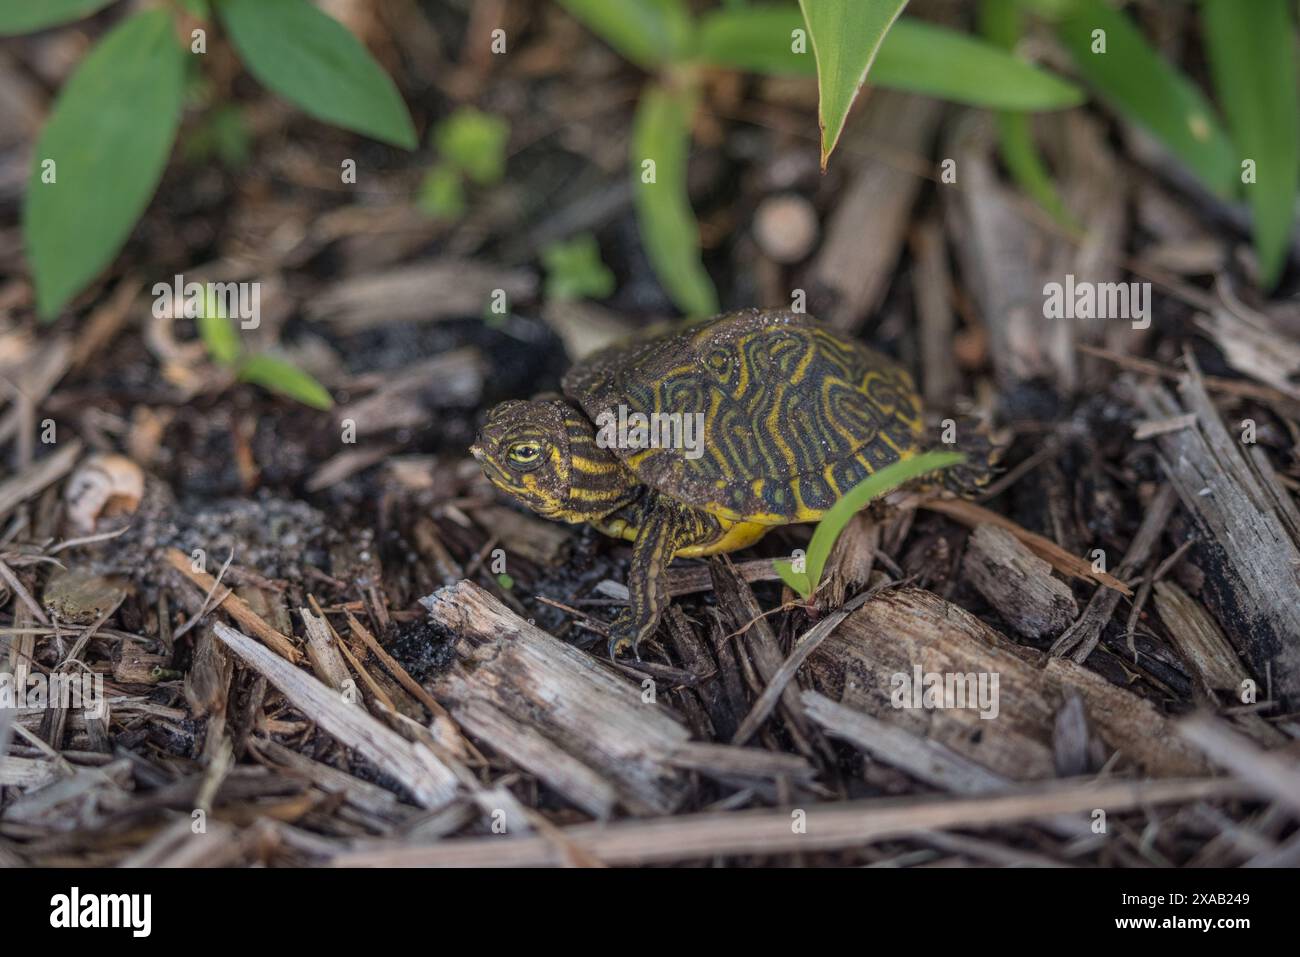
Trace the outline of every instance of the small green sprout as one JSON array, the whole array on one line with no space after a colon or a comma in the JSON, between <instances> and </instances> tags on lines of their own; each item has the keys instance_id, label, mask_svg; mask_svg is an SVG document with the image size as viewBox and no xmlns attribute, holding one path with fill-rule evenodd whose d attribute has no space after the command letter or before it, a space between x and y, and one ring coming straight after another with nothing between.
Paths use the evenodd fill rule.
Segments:
<instances>
[{"instance_id":1,"label":"small green sprout","mask_svg":"<svg viewBox=\"0 0 1300 957\"><path fill-rule=\"evenodd\" d=\"M602 299L612 294L616 284L615 276L601 260L599 247L594 236L589 233L582 233L569 240L551 244L542 250L541 257L546 272L545 295L549 300L572 300L584 298Z\"/></svg>"},{"instance_id":2,"label":"small green sprout","mask_svg":"<svg viewBox=\"0 0 1300 957\"><path fill-rule=\"evenodd\" d=\"M244 354L237 330L226 314L219 300L209 287L200 316L196 317L199 334L213 360L219 364L233 370L240 381L252 383L320 410L330 410L334 404L331 394L310 374L268 354Z\"/></svg>"},{"instance_id":3,"label":"small green sprout","mask_svg":"<svg viewBox=\"0 0 1300 957\"><path fill-rule=\"evenodd\" d=\"M947 468L965 461L965 454L953 452L929 452L890 465L873 474L846 493L825 515L815 530L806 555L806 571L795 571L793 562L788 559L773 560L781 579L808 601L812 598L819 584L827 560L842 531L852 517L870 502L925 474Z\"/></svg>"},{"instance_id":4,"label":"small green sprout","mask_svg":"<svg viewBox=\"0 0 1300 957\"><path fill-rule=\"evenodd\" d=\"M420 209L432 217L440 219L458 219L466 208L465 180L484 187L498 183L504 177L509 126L503 118L471 108L462 108L435 126L430 137L431 144L438 152L440 159L426 174L422 182L417 203Z\"/></svg>"}]
</instances>

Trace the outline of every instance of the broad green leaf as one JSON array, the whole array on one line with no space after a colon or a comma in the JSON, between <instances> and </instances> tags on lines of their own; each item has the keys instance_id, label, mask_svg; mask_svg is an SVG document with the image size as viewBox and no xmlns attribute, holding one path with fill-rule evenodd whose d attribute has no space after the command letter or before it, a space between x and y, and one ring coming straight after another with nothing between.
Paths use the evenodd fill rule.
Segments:
<instances>
[{"instance_id":1,"label":"broad green leaf","mask_svg":"<svg viewBox=\"0 0 1300 957\"><path fill-rule=\"evenodd\" d=\"M886 38L872 71L872 81L879 86L925 94L955 102L993 109L1038 111L1068 108L1084 102L1083 92L1075 85L1053 74L1038 68L992 45L957 32L910 18L900 20Z\"/></svg>"},{"instance_id":2,"label":"broad green leaf","mask_svg":"<svg viewBox=\"0 0 1300 957\"><path fill-rule=\"evenodd\" d=\"M393 82L365 48L344 26L304 0L222 0L217 7L232 41L246 67L263 85L296 104L312 117L406 149L414 149L418 142L411 118Z\"/></svg>"},{"instance_id":3,"label":"broad green leaf","mask_svg":"<svg viewBox=\"0 0 1300 957\"><path fill-rule=\"evenodd\" d=\"M86 17L113 2L113 0L0 0L0 35L11 35L27 33Z\"/></svg>"},{"instance_id":4,"label":"broad green leaf","mask_svg":"<svg viewBox=\"0 0 1300 957\"><path fill-rule=\"evenodd\" d=\"M695 42L695 58L709 65L773 74L816 75L816 61L812 49L808 46L806 25L799 9L792 5L767 5L753 7L716 10L705 15L700 21Z\"/></svg>"},{"instance_id":5,"label":"broad green leaf","mask_svg":"<svg viewBox=\"0 0 1300 957\"><path fill-rule=\"evenodd\" d=\"M642 240L659 281L679 308L690 316L710 315L718 311L716 292L700 258L699 227L690 204L687 179L691 116L694 108L694 92L651 83L642 93L636 113L631 143L631 160L635 204Z\"/></svg>"},{"instance_id":6,"label":"broad green leaf","mask_svg":"<svg viewBox=\"0 0 1300 957\"><path fill-rule=\"evenodd\" d=\"M1084 100L1079 88L996 47L960 33L909 18L899 18L885 38L869 75L874 86L913 91L981 107L1026 110L1055 109L1077 105ZM794 7L770 5L743 10L718 11L702 20L696 55L705 64L779 74L816 75L816 65L810 53L798 53L791 32L803 26L802 16Z\"/></svg>"},{"instance_id":7,"label":"broad green leaf","mask_svg":"<svg viewBox=\"0 0 1300 957\"><path fill-rule=\"evenodd\" d=\"M1297 180L1300 169L1300 109L1297 99L1296 31L1286 0L1253 0L1248 4L1226 0L1206 0L1203 7L1205 40L1220 105L1225 112L1237 153L1238 170L1245 161L1252 163L1253 183L1242 169L1245 194L1254 216L1254 235L1264 287L1272 288L1280 278L1295 221Z\"/></svg>"},{"instance_id":8,"label":"broad green leaf","mask_svg":"<svg viewBox=\"0 0 1300 957\"><path fill-rule=\"evenodd\" d=\"M930 452L896 462L876 472L850 490L829 509L816 527L805 558L805 572L795 572L789 559L773 560L779 576L806 600L812 597L818 586L827 560L843 529L854 515L870 502L923 475L964 462L965 454L953 452Z\"/></svg>"},{"instance_id":9,"label":"broad green leaf","mask_svg":"<svg viewBox=\"0 0 1300 957\"><path fill-rule=\"evenodd\" d=\"M327 410L333 407L333 400L328 391L312 376L288 363L267 355L257 355L250 358L240 366L239 378L318 409Z\"/></svg>"},{"instance_id":10,"label":"broad green leaf","mask_svg":"<svg viewBox=\"0 0 1300 957\"><path fill-rule=\"evenodd\" d=\"M1058 34L1084 78L1115 111L1147 129L1215 192L1227 196L1233 191L1236 178L1235 153L1211 106L1194 84L1154 50L1126 15L1097 0L1077 0L1058 23Z\"/></svg>"},{"instance_id":11,"label":"broad green leaf","mask_svg":"<svg viewBox=\"0 0 1300 957\"><path fill-rule=\"evenodd\" d=\"M684 0L559 0L561 6L623 55L642 68L650 70L680 59L686 51L691 31L691 24Z\"/></svg>"},{"instance_id":12,"label":"broad green leaf","mask_svg":"<svg viewBox=\"0 0 1300 957\"><path fill-rule=\"evenodd\" d=\"M436 126L431 139L441 156L462 170L475 182L482 186L497 183L504 175L507 143L509 136L509 124L504 118L469 108L461 108Z\"/></svg>"},{"instance_id":13,"label":"broad green leaf","mask_svg":"<svg viewBox=\"0 0 1300 957\"><path fill-rule=\"evenodd\" d=\"M1072 228L1075 224L1059 195L1049 172L1034 141L1032 119L1028 113L1016 111L1001 111L998 115L1001 154L1006 165L1021 187L1062 225ZM1012 52L1022 36L1024 25L1023 12L1015 0L983 0L980 9L981 31L991 43Z\"/></svg>"},{"instance_id":14,"label":"broad green leaf","mask_svg":"<svg viewBox=\"0 0 1300 957\"><path fill-rule=\"evenodd\" d=\"M824 171L830 155L840 136L849 111L888 31L908 0L800 0L816 61L819 90L819 125L821 129L821 165Z\"/></svg>"},{"instance_id":15,"label":"broad green leaf","mask_svg":"<svg viewBox=\"0 0 1300 957\"><path fill-rule=\"evenodd\" d=\"M165 10L138 13L119 24L92 49L65 84L35 146L24 211L26 249L34 279L38 313L49 320L114 258L152 197L168 159L180 117L185 56L172 35L172 20Z\"/></svg>"}]
</instances>

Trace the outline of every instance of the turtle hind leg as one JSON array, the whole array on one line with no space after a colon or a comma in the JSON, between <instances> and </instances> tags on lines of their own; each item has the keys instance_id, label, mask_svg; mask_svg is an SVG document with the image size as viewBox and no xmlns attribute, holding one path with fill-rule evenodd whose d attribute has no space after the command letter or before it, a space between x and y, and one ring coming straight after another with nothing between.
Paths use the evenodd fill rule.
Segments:
<instances>
[{"instance_id":1,"label":"turtle hind leg","mask_svg":"<svg viewBox=\"0 0 1300 957\"><path fill-rule=\"evenodd\" d=\"M1002 449L994 444L980 428L979 420L972 417L956 418L952 435L945 435L945 430L938 430L939 439L930 445L936 451L956 451L965 455L965 461L921 480L922 487L950 491L962 497L971 498L980 494L996 474L996 468Z\"/></svg>"}]
</instances>

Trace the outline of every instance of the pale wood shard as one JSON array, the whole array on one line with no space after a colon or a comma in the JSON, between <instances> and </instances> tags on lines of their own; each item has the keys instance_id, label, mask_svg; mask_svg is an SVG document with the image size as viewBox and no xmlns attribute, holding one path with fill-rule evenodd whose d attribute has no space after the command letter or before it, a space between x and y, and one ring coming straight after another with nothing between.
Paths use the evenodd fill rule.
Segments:
<instances>
[{"instance_id":1,"label":"pale wood shard","mask_svg":"<svg viewBox=\"0 0 1300 957\"><path fill-rule=\"evenodd\" d=\"M1055 782L994 796L926 799L911 797L809 804L802 807L688 814L649 820L577 825L561 829L566 841L597 860L610 865L633 865L705 859L720 855L777 854L858 847L889 838L952 828L975 828L1102 809L1112 814L1132 808L1246 795L1255 790L1246 783L1230 779L1198 778L1149 781L1108 780ZM395 843L334 857L330 863L342 867L520 866L564 866L568 861L552 839L537 837L509 839L496 837L451 839L421 848ZM802 830L791 827L795 812L802 812L807 826Z\"/></svg>"},{"instance_id":2,"label":"pale wood shard","mask_svg":"<svg viewBox=\"0 0 1300 957\"><path fill-rule=\"evenodd\" d=\"M944 107L936 100L877 89L866 105L863 119L841 145L842 155L859 157L852 184L842 193L826 224L825 239L809 270L816 285L832 293L832 303L816 312L830 324L841 331L856 331L882 301L905 243L908 220L923 181L921 169L907 168L908 158L926 154Z\"/></svg>"},{"instance_id":3,"label":"pale wood shard","mask_svg":"<svg viewBox=\"0 0 1300 957\"><path fill-rule=\"evenodd\" d=\"M253 832L244 832L243 836L235 826L220 820L211 819L206 822L204 831L197 833L193 831L193 821L189 815L181 815L156 831L153 836L120 862L118 866L125 868L144 868L222 867L231 865L244 856L246 849L241 838L248 838Z\"/></svg>"},{"instance_id":4,"label":"pale wood shard","mask_svg":"<svg viewBox=\"0 0 1300 957\"><path fill-rule=\"evenodd\" d=\"M802 696L809 714L828 734L846 741L877 760L899 769L925 783L942 790L964 795L991 794L1013 790L1015 782L981 765L937 741L915 734L865 713L836 703L815 691L805 691ZM1043 821L1045 827L1061 836L1073 839L1087 836L1091 832L1086 820L1059 815Z\"/></svg>"},{"instance_id":5,"label":"pale wood shard","mask_svg":"<svg viewBox=\"0 0 1300 957\"><path fill-rule=\"evenodd\" d=\"M986 524L977 526L969 539L963 562L963 571L969 581L997 610L1004 621L1025 636L1038 637L1058 634L1070 624L1079 611L1070 587L1051 575L1051 565L1038 557L1005 529Z\"/></svg>"},{"instance_id":6,"label":"pale wood shard","mask_svg":"<svg viewBox=\"0 0 1300 957\"><path fill-rule=\"evenodd\" d=\"M932 497L912 499L915 505L946 516L973 529L981 524L990 524L1004 529L1012 534L1038 556L1049 562L1059 572L1073 577L1098 582L1130 598L1134 592L1127 584L1107 572L1096 570L1092 563L1066 550L1052 540L1024 528L1006 517L965 499Z\"/></svg>"},{"instance_id":7,"label":"pale wood shard","mask_svg":"<svg viewBox=\"0 0 1300 957\"><path fill-rule=\"evenodd\" d=\"M1266 751L1211 715L1199 713L1178 722L1177 730L1187 740L1203 751L1213 763L1229 770L1241 780L1249 783L1258 794L1267 795L1290 809L1293 814L1300 813L1300 763L1293 756L1277 751Z\"/></svg>"},{"instance_id":8,"label":"pale wood shard","mask_svg":"<svg viewBox=\"0 0 1300 957\"><path fill-rule=\"evenodd\" d=\"M1088 718L1104 743L1153 776L1204 772L1204 761L1173 735L1168 721L1148 702L1079 665L1010 642L965 611L922 589L906 588L883 592L854 612L810 658L805 667L816 688L832 700L940 744L1010 780L1025 781L1056 776L1052 743L1055 718L1071 690L1082 697ZM924 674L979 676L997 677L996 719L983 719L980 709L894 707L901 674L911 683L918 668Z\"/></svg>"},{"instance_id":9,"label":"pale wood shard","mask_svg":"<svg viewBox=\"0 0 1300 957\"><path fill-rule=\"evenodd\" d=\"M0 518L4 518L16 506L35 496L70 472L81 454L82 446L78 440L64 445L52 454L37 461L21 472L0 483Z\"/></svg>"},{"instance_id":10,"label":"pale wood shard","mask_svg":"<svg viewBox=\"0 0 1300 957\"><path fill-rule=\"evenodd\" d=\"M723 782L745 784L754 781L785 779L806 784L811 783L817 770L800 756L761 749L708 743L688 742L671 755L670 761L678 767L699 772Z\"/></svg>"},{"instance_id":11,"label":"pale wood shard","mask_svg":"<svg viewBox=\"0 0 1300 957\"><path fill-rule=\"evenodd\" d=\"M1166 625L1170 639L1207 694L1222 690L1238 695L1249 676L1221 631L1203 608L1174 582L1165 580L1154 583L1154 601L1157 613Z\"/></svg>"},{"instance_id":12,"label":"pale wood shard","mask_svg":"<svg viewBox=\"0 0 1300 957\"><path fill-rule=\"evenodd\" d=\"M304 671L294 666L251 638L221 623L216 623L213 631L250 669L262 675L308 718L405 787L419 806L430 808L442 807L452 801L458 791L455 775L428 749L408 741Z\"/></svg>"},{"instance_id":13,"label":"pale wood shard","mask_svg":"<svg viewBox=\"0 0 1300 957\"><path fill-rule=\"evenodd\" d=\"M340 333L351 333L389 323L426 322L462 316L477 316L494 290L501 289L512 303L530 299L537 292L537 275L529 270L507 268L474 260L442 259L341 280L319 292L308 304L309 319L328 321Z\"/></svg>"},{"instance_id":14,"label":"pale wood shard","mask_svg":"<svg viewBox=\"0 0 1300 957\"><path fill-rule=\"evenodd\" d=\"M598 819L605 819L612 815L619 803L619 794L616 788L599 773L568 753L532 727L515 720L488 701L471 698L454 710L455 717L469 734L479 740L490 743L493 748L519 766L532 771L580 808Z\"/></svg>"},{"instance_id":15,"label":"pale wood shard","mask_svg":"<svg viewBox=\"0 0 1300 957\"><path fill-rule=\"evenodd\" d=\"M606 812L613 800L634 814L668 813L678 805L686 792L686 780L670 759L689 734L662 706L647 698L641 687L618 675L597 660L528 623L474 583L461 581L421 600L434 622L460 638L463 662L429 684L429 690L472 736L504 753L578 805L594 812ZM560 753L572 760L557 761Z\"/></svg>"},{"instance_id":16,"label":"pale wood shard","mask_svg":"<svg viewBox=\"0 0 1300 957\"><path fill-rule=\"evenodd\" d=\"M1121 279L1119 268L1127 228L1126 197L1118 167L1099 123L1077 112L1043 120L1055 128L1048 144L1059 144L1059 193L1076 224L1065 228L1004 181L997 168L992 124L981 116L960 127L945 151L956 159L964 188L948 193L955 214L948 221L960 232L956 244L964 276L975 293L990 334L990 353L999 382L1006 386L1037 378L1050 379L1065 393L1102 380L1104 369L1087 369L1078 354L1082 343L1105 341L1129 353L1143 334L1129 316L1049 318L1045 307L1049 283L1066 284L1071 275L1076 283L1108 283Z\"/></svg>"},{"instance_id":17,"label":"pale wood shard","mask_svg":"<svg viewBox=\"0 0 1300 957\"><path fill-rule=\"evenodd\" d=\"M1207 611L1173 581L1157 581L1154 585L1154 601L1157 613L1165 624L1171 643L1177 650L1193 677L1200 683L1202 696L1212 702L1216 702L1215 692L1227 693L1233 701L1240 700L1249 675L1224 635ZM1242 713L1234 717L1235 726L1261 745L1277 747L1288 739L1256 713Z\"/></svg>"},{"instance_id":18,"label":"pale wood shard","mask_svg":"<svg viewBox=\"0 0 1300 957\"><path fill-rule=\"evenodd\" d=\"M299 608L299 612L304 628L304 632L307 642L307 656L313 671L317 677L335 691L342 690L351 678L351 674L329 627L325 619L314 615L309 608Z\"/></svg>"},{"instance_id":19,"label":"pale wood shard","mask_svg":"<svg viewBox=\"0 0 1300 957\"><path fill-rule=\"evenodd\" d=\"M404 428L427 427L432 411L439 408L472 408L480 399L488 370L487 360L477 348L467 347L449 351L389 372L358 377L349 384L353 390L374 390L335 410L334 417L340 429L351 423L357 436L368 436Z\"/></svg>"},{"instance_id":20,"label":"pale wood shard","mask_svg":"<svg viewBox=\"0 0 1300 957\"><path fill-rule=\"evenodd\" d=\"M913 232L912 243L916 263L913 282L920 328L921 370L921 388L925 407L932 409L949 409L960 380L953 349L956 319L952 305L953 287L942 225L938 217L931 217L920 224Z\"/></svg>"},{"instance_id":21,"label":"pale wood shard","mask_svg":"<svg viewBox=\"0 0 1300 957\"><path fill-rule=\"evenodd\" d=\"M1242 445L1224 425L1206 391L1198 370L1190 358L1191 369L1179 384L1180 403L1161 385L1151 384L1136 389L1135 402L1149 417L1170 417L1188 411L1197 415L1197 426L1156 437L1162 463L1186 511L1192 516L1199 538L1193 554L1207 575L1200 598L1206 603L1262 688L1267 688L1266 677L1271 677L1272 696L1288 711L1300 706L1300 551L1295 534L1295 507L1270 470L1260 468L1257 456L1244 454Z\"/></svg>"},{"instance_id":22,"label":"pale wood shard","mask_svg":"<svg viewBox=\"0 0 1300 957\"><path fill-rule=\"evenodd\" d=\"M960 260L962 276L978 301L979 313L989 331L989 353L999 382L1008 387L1017 382L1038 377L1055 378L1053 339L1067 332L1064 323L1048 324L1043 315L1044 296L1041 274L1046 262L1048 240L1022 215L1020 195L1002 181L995 164L993 129L983 118L968 117L958 124L944 148L945 155L955 158L964 188L944 194L949 207L946 220L954 232L954 247Z\"/></svg>"}]
</instances>

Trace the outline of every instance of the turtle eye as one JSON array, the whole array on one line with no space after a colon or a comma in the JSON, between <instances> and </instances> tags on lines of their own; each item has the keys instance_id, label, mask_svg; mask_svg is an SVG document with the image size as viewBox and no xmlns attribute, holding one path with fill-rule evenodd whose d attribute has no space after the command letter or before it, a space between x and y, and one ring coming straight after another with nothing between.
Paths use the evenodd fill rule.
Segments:
<instances>
[{"instance_id":1,"label":"turtle eye","mask_svg":"<svg viewBox=\"0 0 1300 957\"><path fill-rule=\"evenodd\" d=\"M543 449L540 444L534 441L523 441L512 444L507 451L507 456L512 463L527 469L533 467L539 463Z\"/></svg>"}]
</instances>

